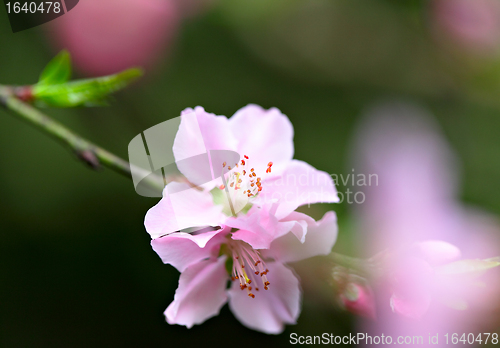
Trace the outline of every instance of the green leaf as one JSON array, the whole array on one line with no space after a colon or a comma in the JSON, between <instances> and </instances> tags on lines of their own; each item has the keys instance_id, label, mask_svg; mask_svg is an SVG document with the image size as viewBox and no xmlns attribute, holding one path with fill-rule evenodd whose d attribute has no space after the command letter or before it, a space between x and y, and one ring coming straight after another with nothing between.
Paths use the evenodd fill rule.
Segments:
<instances>
[{"instance_id":1,"label":"green leaf","mask_svg":"<svg viewBox=\"0 0 500 348\"><path fill-rule=\"evenodd\" d=\"M475 260L462 260L450 263L436 268L436 274L441 275L463 275L478 276L482 274L489 269L500 266L500 262L496 261L486 260L481 260L477 259Z\"/></svg>"},{"instance_id":2,"label":"green leaf","mask_svg":"<svg viewBox=\"0 0 500 348\"><path fill-rule=\"evenodd\" d=\"M55 57L49 62L42 72L40 76L38 84L50 85L55 84L59 84L67 82L71 76L71 59L70 54L67 50L63 50Z\"/></svg>"},{"instance_id":3,"label":"green leaf","mask_svg":"<svg viewBox=\"0 0 500 348\"><path fill-rule=\"evenodd\" d=\"M137 68L132 68L116 74L97 78L77 80L65 83L48 85L46 84L38 84L33 87L33 95L37 106L63 107L90 106L100 106L107 105L107 99L110 94L124 88L143 74L142 70Z\"/></svg>"}]
</instances>

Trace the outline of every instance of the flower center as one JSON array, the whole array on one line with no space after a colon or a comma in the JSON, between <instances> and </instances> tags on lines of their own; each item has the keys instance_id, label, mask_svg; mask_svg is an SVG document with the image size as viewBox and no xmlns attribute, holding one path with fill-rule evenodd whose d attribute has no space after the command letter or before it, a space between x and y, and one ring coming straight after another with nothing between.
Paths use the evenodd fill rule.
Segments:
<instances>
[{"instance_id":1,"label":"flower center","mask_svg":"<svg viewBox=\"0 0 500 348\"><path fill-rule=\"evenodd\" d=\"M227 215L235 215L246 207L247 207L253 197L257 196L262 189L261 177L258 176L254 169L247 164L249 157L245 155L243 159L238 163L236 163L234 168L227 166L227 168L230 172L226 181L223 175L224 184L218 187L220 190L225 192L227 196L227 203L225 204L224 211ZM269 161L266 173L271 173L272 162ZM223 164L223 169L227 165L225 161Z\"/></svg>"},{"instance_id":2,"label":"flower center","mask_svg":"<svg viewBox=\"0 0 500 348\"><path fill-rule=\"evenodd\" d=\"M267 278L268 270L258 251L254 250L250 245L242 241L229 240L228 246L231 252L233 261L231 281L239 280L241 290L246 290L250 298L256 298L252 290L258 291L261 283L264 290L268 290L270 283Z\"/></svg>"}]
</instances>

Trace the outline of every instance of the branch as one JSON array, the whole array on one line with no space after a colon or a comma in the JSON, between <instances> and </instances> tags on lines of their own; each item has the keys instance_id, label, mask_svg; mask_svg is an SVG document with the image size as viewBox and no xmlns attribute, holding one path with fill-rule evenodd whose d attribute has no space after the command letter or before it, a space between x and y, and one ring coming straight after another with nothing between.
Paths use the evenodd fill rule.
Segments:
<instances>
[{"instance_id":1,"label":"branch","mask_svg":"<svg viewBox=\"0 0 500 348\"><path fill-rule=\"evenodd\" d=\"M335 252L331 252L328 256L331 261L335 264L343 267L350 270L354 270L359 275L367 278L373 276L377 269L373 263L369 260L361 259L348 256L340 254Z\"/></svg>"},{"instance_id":2,"label":"branch","mask_svg":"<svg viewBox=\"0 0 500 348\"><path fill-rule=\"evenodd\" d=\"M129 163L108 151L88 141L27 103L19 99L15 95L15 90L10 87L0 85L0 105L2 105L14 115L28 122L47 134L71 148L76 154L78 158L94 169L99 169L101 165L109 168L131 179L131 171ZM163 189L164 186L162 178L150 176L144 179L153 189Z\"/></svg>"}]
</instances>

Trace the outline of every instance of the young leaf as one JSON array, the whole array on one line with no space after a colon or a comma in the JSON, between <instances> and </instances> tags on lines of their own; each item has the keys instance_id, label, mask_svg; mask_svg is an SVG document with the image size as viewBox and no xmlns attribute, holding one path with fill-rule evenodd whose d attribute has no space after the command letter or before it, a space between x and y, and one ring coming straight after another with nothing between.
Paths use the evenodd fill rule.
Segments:
<instances>
[{"instance_id":1,"label":"young leaf","mask_svg":"<svg viewBox=\"0 0 500 348\"><path fill-rule=\"evenodd\" d=\"M476 276L480 275L489 269L495 267L500 266L500 262L495 261L474 259L472 260L462 260L450 263L436 268L436 274L441 275L465 275Z\"/></svg>"},{"instance_id":2,"label":"young leaf","mask_svg":"<svg viewBox=\"0 0 500 348\"><path fill-rule=\"evenodd\" d=\"M116 74L97 78L79 80L71 81L66 83L50 85L44 84L38 84L33 87L33 95L35 102L38 106L63 107L90 106L98 106L107 105L107 97L112 93L125 87L142 75L142 70L136 68L132 68Z\"/></svg>"},{"instance_id":3,"label":"young leaf","mask_svg":"<svg viewBox=\"0 0 500 348\"><path fill-rule=\"evenodd\" d=\"M40 76L38 84L50 85L55 84L60 84L69 81L71 74L71 58L69 52L65 50L63 50L55 57L49 62L42 72Z\"/></svg>"}]
</instances>

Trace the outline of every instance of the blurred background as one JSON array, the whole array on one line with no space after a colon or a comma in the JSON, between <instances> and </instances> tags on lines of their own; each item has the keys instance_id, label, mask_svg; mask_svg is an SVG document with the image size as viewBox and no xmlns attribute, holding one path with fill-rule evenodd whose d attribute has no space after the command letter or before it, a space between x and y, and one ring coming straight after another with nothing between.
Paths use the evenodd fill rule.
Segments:
<instances>
[{"instance_id":1,"label":"blurred background","mask_svg":"<svg viewBox=\"0 0 500 348\"><path fill-rule=\"evenodd\" d=\"M492 248L482 250L482 258L498 256L496 216L500 216L500 2L494 0L204 0L83 0L66 15L40 27L12 34L4 7L0 6L0 84L18 85L35 83L45 64L63 47L72 52L76 77L81 78L113 73L131 66L144 66L147 74L137 83L116 95L109 108L49 109L44 111L92 141L127 159L127 143L138 133L165 120L179 116L182 109L201 105L209 112L229 116L249 103L278 108L291 119L295 129L295 157L331 174L378 173L380 167L365 165L363 148L371 148L364 120L382 111L376 105L399 105L391 115L423 114L439 144L447 154L427 162L420 151L405 170L417 170L423 157L432 175L417 176L414 182L407 182L417 193L425 182L423 190L446 186L453 180L453 189L442 189L457 205L468 204L488 216L488 239L480 240ZM93 172L80 163L73 154L37 130L0 109L0 347L129 347L161 345L248 346L269 345L288 346L290 332L301 335L344 334L361 330L365 322L342 310L327 279L313 279L304 286L303 310L296 326L289 326L281 336L266 336L243 327L225 306L219 316L191 329L166 324L162 313L174 297L179 272L163 263L150 247L150 239L142 224L146 212L158 200L137 196L131 182L110 171ZM334 251L363 258L381 250L367 249L363 242L377 239L377 234L362 227L360 214L369 214L345 199L341 204L313 207L302 210L319 219L325 211L335 209L339 218L339 237ZM488 304L488 319L473 328L479 332L500 332L500 313L497 295ZM405 140L404 127L381 127L383 134ZM297 265L298 273L306 278L317 259ZM357 187L366 194L366 201L385 206L383 198L371 199L372 190ZM475 240L451 237L450 243L474 246ZM353 185L338 180L338 190L343 193ZM387 144L380 148L379 155L388 152ZM476 332L465 324L462 332ZM429 146L429 154L441 150ZM443 164L453 157L453 165ZM479 256L465 250L464 255ZM386 176L379 174L381 185Z\"/></svg>"}]
</instances>

